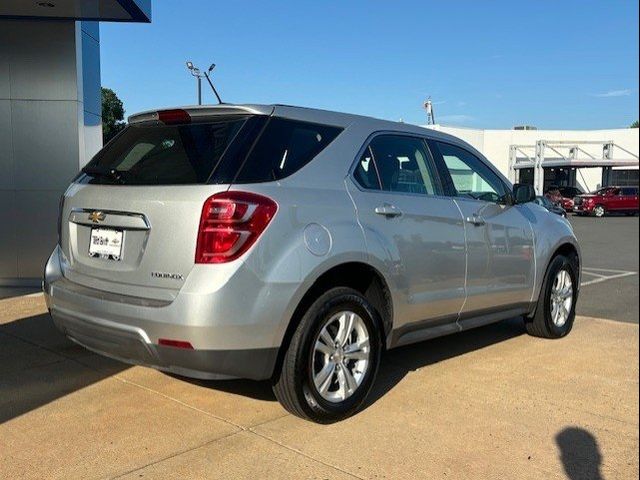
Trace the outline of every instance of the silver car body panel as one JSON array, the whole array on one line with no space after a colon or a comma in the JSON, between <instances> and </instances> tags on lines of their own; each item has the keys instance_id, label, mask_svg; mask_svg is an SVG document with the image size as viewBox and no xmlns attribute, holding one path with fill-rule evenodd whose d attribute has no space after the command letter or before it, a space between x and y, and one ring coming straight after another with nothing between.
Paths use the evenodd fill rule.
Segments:
<instances>
[{"instance_id":1,"label":"silver car body panel","mask_svg":"<svg viewBox=\"0 0 640 480\"><path fill-rule=\"evenodd\" d=\"M132 363L138 363L184 375L205 378L235 377L270 378L295 309L317 279L332 268L352 261L369 265L382 275L393 305L392 331L385 340L389 348L533 311L547 266L556 249L567 243L580 252L569 222L534 204L507 206L443 196L425 196L362 190L351 177L352 167L369 138L380 132L393 132L455 143L484 160L484 156L456 137L419 127L353 115L297 107L252 105L246 106L183 107L192 115L243 114L267 115L343 127L344 131L311 162L287 178L269 183L232 185L126 186L72 184L65 194L60 242L46 265L44 294L56 325L76 341L96 351ZM241 258L226 264L201 265L194 262L197 231L203 203L210 195L230 189L258 193L276 201L279 210L259 239ZM95 211L106 213L100 224L125 231L124 256L119 263L88 257L89 234L94 222L88 216ZM157 345L162 337L189 341L195 350L186 353ZM375 207L390 201L404 212L402 216L390 219L374 214ZM481 227L470 225L465 219L477 211L488 221ZM154 111L129 117L132 122L148 120ZM509 182L485 159L488 166L510 187Z\"/></svg>"}]
</instances>

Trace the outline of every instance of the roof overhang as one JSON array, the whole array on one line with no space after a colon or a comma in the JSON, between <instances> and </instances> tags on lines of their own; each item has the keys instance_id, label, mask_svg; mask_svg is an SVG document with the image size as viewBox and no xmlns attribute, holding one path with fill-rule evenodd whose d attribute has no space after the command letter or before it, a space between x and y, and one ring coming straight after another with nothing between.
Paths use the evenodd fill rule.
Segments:
<instances>
[{"instance_id":1,"label":"roof overhang","mask_svg":"<svg viewBox=\"0 0 640 480\"><path fill-rule=\"evenodd\" d=\"M544 168L591 168L614 167L638 167L640 162L636 159L599 159L595 160L587 159L574 159L570 160L566 159L546 159L540 164ZM535 168L535 161L518 160L513 167L515 169Z\"/></svg>"},{"instance_id":2,"label":"roof overhang","mask_svg":"<svg viewBox=\"0 0 640 480\"><path fill-rule=\"evenodd\" d=\"M143 22L147 23L151 21L151 0L1 0L0 5L0 18L27 19L76 20L130 22Z\"/></svg>"}]
</instances>

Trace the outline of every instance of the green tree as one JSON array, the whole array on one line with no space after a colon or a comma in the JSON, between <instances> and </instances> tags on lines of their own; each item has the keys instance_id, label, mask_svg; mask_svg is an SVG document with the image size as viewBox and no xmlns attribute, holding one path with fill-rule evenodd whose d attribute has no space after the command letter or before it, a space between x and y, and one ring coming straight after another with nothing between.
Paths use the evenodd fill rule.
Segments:
<instances>
[{"instance_id":1,"label":"green tree","mask_svg":"<svg viewBox=\"0 0 640 480\"><path fill-rule=\"evenodd\" d=\"M124 108L123 104L114 91L108 88L102 87L101 91L102 111L103 141L105 144L124 128L125 124L124 119Z\"/></svg>"},{"instance_id":2,"label":"green tree","mask_svg":"<svg viewBox=\"0 0 640 480\"><path fill-rule=\"evenodd\" d=\"M630 128L639 128L640 126L640 122L637 120L633 122L630 126Z\"/></svg>"}]
</instances>

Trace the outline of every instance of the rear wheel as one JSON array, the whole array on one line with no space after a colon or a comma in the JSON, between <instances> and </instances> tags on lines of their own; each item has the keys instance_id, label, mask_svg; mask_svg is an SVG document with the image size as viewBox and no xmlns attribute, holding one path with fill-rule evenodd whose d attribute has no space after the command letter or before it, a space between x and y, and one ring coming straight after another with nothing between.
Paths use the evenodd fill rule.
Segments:
<instances>
[{"instance_id":1,"label":"rear wheel","mask_svg":"<svg viewBox=\"0 0 640 480\"><path fill-rule=\"evenodd\" d=\"M578 291L577 286L577 262L575 256L567 257L563 255L557 255L551 262L544 281L534 316L527 319L525 324L527 331L530 335L545 338L560 338L565 336L571 331L575 317L575 309Z\"/></svg>"},{"instance_id":2,"label":"rear wheel","mask_svg":"<svg viewBox=\"0 0 640 480\"><path fill-rule=\"evenodd\" d=\"M593 212L596 217L600 218L605 216L606 214L606 208L602 205L598 205L594 207Z\"/></svg>"},{"instance_id":3,"label":"rear wheel","mask_svg":"<svg viewBox=\"0 0 640 480\"><path fill-rule=\"evenodd\" d=\"M349 417L359 410L372 388L378 368L382 347L382 341L375 310L364 296L352 288L340 287L331 289L315 301L304 315L293 336L284 358L281 370L273 386L274 393L282 405L290 412L300 417L320 423L330 423Z\"/></svg>"}]
</instances>

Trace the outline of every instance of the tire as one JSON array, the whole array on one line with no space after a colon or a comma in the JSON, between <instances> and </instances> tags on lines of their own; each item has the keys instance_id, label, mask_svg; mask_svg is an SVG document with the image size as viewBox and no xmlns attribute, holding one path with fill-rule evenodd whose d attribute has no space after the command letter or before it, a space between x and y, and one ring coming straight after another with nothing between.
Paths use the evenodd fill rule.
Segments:
<instances>
[{"instance_id":1,"label":"tire","mask_svg":"<svg viewBox=\"0 0 640 480\"><path fill-rule=\"evenodd\" d=\"M374 383L379 365L382 348L381 323L375 310L365 297L354 289L337 286L319 297L304 314L293 336L284 356L281 369L274 381L273 390L276 397L287 411L304 419L325 424L336 422L353 415L362 407ZM352 321L354 326L345 342L346 348L368 336L368 360L364 368L363 359L348 358L347 348L338 350L335 345L330 349L331 355L316 348L320 342L324 348L327 333L332 340L341 339L336 327L342 326L343 312L355 314ZM325 381L316 386L325 368L332 371ZM347 382L347 372L357 384ZM358 355L365 355L366 346ZM348 385L343 390L341 385Z\"/></svg>"},{"instance_id":2,"label":"tire","mask_svg":"<svg viewBox=\"0 0 640 480\"><path fill-rule=\"evenodd\" d=\"M605 216L607 212L605 207L602 205L596 205L593 210L594 216L598 218L601 218Z\"/></svg>"},{"instance_id":3,"label":"tire","mask_svg":"<svg viewBox=\"0 0 640 480\"><path fill-rule=\"evenodd\" d=\"M562 338L571 331L575 318L575 310L578 297L577 283L578 279L578 272L577 260L575 256L567 257L563 255L557 255L552 260L549 265L537 304L535 314L531 317L525 319L525 325L528 334L537 337L552 339ZM564 322L560 322L561 318L554 319L552 310L555 284L561 272L566 272L571 281L570 289L571 297L571 303Z\"/></svg>"}]
</instances>

